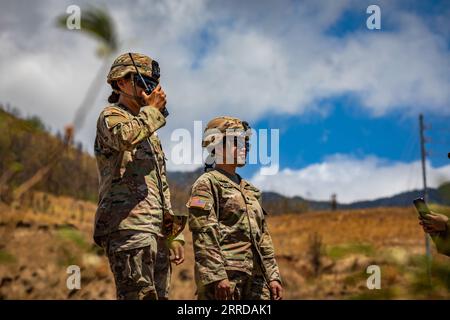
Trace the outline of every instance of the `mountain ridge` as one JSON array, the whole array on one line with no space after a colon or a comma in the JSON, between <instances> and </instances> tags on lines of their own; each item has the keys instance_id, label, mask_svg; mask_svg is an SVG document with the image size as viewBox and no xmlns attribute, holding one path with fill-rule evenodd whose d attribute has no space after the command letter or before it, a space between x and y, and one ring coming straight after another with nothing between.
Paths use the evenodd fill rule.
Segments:
<instances>
[{"instance_id":1,"label":"mountain ridge","mask_svg":"<svg viewBox=\"0 0 450 320\"><path fill-rule=\"evenodd\" d=\"M61 134L52 135L38 116L24 119L17 113L6 110L0 103L0 201L8 202L15 189L29 179L41 168L49 163L48 155L53 153L55 149L64 142ZM97 203L98 182L95 158L83 150L83 146L79 144L71 144L61 156L61 160L54 165L46 176L33 189L56 195L64 195ZM298 196L290 197L274 192L262 191L262 197L263 207L271 214L294 213L303 213L308 211L327 210L331 209L331 201L315 201ZM171 188L173 210L186 211L186 204L191 186L204 170L200 168L191 172L173 171L167 171L169 184ZM418 189L379 199L342 204L337 203L336 209L359 209L379 207L401 207L410 206L413 199L422 195ZM444 204L450 205L450 182L437 189L429 188L429 201Z\"/></svg>"},{"instance_id":2,"label":"mountain ridge","mask_svg":"<svg viewBox=\"0 0 450 320\"><path fill-rule=\"evenodd\" d=\"M288 197L276 192L270 191L262 191L263 204L266 210L275 214L278 212L301 213L311 210L317 211L331 209L331 201L319 201L307 199L299 196ZM360 209L380 207L404 207L411 206L414 199L422 196L422 190L412 190L403 192L386 197L379 198L372 200L365 200L344 204L337 203L336 209ZM170 185L183 190L189 190L194 181L203 173L203 169L198 169L193 171L168 171L168 179ZM447 183L438 188L428 188L428 201L434 203L446 205L450 205L450 199L448 191L450 188L450 183Z\"/></svg>"}]
</instances>

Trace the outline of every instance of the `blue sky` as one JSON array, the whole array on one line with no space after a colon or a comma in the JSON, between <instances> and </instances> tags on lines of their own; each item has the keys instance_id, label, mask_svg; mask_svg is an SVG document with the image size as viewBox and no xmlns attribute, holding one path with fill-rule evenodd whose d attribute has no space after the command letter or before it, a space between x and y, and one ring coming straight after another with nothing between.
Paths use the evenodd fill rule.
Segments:
<instances>
[{"instance_id":1,"label":"blue sky","mask_svg":"<svg viewBox=\"0 0 450 320\"><path fill-rule=\"evenodd\" d=\"M417 116L402 114L398 112L379 117L373 117L358 111L357 102L342 98L336 98L326 102L332 106L326 115L311 114L300 116L280 116L272 115L253 124L254 129L280 128L280 167L299 168L322 161L328 154L350 154L360 158L369 155L373 155L390 161L412 162L420 159L419 121ZM425 133L427 139L426 148L429 154L428 159L433 166L439 167L449 164L447 154L450 150L450 117L433 114L424 114L425 123L428 127ZM250 165L244 169L240 169L243 175L252 176L260 165Z\"/></svg>"},{"instance_id":2,"label":"blue sky","mask_svg":"<svg viewBox=\"0 0 450 320\"><path fill-rule=\"evenodd\" d=\"M131 6L120 1L93 1L108 10L116 22L121 44L120 53L129 51L146 53L160 62L162 84L167 93L170 116L165 127L158 131L167 154L169 171L198 169L199 163L176 164L170 155L176 143L170 137L176 129L184 128L192 133L194 121L202 120L204 124L213 117L226 114L248 120L254 128L280 129L280 167L277 175L268 175L256 164L240 169L241 174L262 189L326 201L335 191L340 202L374 199L421 187L418 123L418 113L424 113L426 122L434 128L426 133L433 140L426 145L432 152L427 165L430 186L435 187L450 178L450 160L446 159L450 148L450 3L446 1L361 1L357 0L273 1L220 1L198 0L137 1ZM58 30L54 25L54 18L63 13L69 5L75 4L83 8L89 1L68 1L45 0L35 5L13 0L1 2L0 18L0 99L20 108L25 114L41 116L54 130L60 130L71 121L102 61L94 54L98 45L95 41L74 31ZM76 139L83 142L87 151L92 152L97 116L105 105L110 89L106 83L99 90L98 100L89 107L85 125L76 129ZM381 30L370 30L366 28L367 8L372 3L381 8Z\"/></svg>"}]
</instances>

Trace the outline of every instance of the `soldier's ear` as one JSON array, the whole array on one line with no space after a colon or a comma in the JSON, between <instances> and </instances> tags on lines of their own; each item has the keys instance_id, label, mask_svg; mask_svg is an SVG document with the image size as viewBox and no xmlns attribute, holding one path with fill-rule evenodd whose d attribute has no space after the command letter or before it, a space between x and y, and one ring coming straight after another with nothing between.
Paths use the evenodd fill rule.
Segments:
<instances>
[{"instance_id":1,"label":"soldier's ear","mask_svg":"<svg viewBox=\"0 0 450 320\"><path fill-rule=\"evenodd\" d=\"M127 80L123 78L116 80L116 83L119 89L122 91L125 89L127 82Z\"/></svg>"}]
</instances>

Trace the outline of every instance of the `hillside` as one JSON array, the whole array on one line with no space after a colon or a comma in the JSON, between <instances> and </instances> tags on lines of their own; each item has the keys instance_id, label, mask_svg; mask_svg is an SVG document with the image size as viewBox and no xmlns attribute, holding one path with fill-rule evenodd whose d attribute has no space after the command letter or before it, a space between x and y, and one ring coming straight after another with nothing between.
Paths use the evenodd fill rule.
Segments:
<instances>
[{"instance_id":1,"label":"hillside","mask_svg":"<svg viewBox=\"0 0 450 320\"><path fill-rule=\"evenodd\" d=\"M114 282L102 249L92 243L93 220L96 208L97 178L95 159L83 150L82 146L72 144L66 149L47 176L21 198L19 203L6 204L15 190L50 160L48 155L61 148L63 138L53 137L38 118L22 119L0 109L0 262L0 299L114 299ZM273 192L263 192L263 204L270 214L268 219L288 299L329 299L428 298L449 299L450 285L449 259L433 252L432 289L427 284L424 259L424 235L417 222L417 216L409 202L418 192L405 193L389 198L338 206L338 210L330 215L328 202L309 201L300 197L288 198ZM174 270L171 299L194 299L193 261L192 242L189 231L185 229L186 245L186 262ZM173 204L176 210L185 210L186 195L193 181L202 173L198 170L193 172L168 172ZM369 291L366 286L366 267L372 264L379 265L382 270L382 290ZM66 286L66 267L74 264L81 267L82 279L82 290L68 290ZM448 203L449 184L437 190L430 190L430 198L435 202ZM370 209L356 209L352 208L382 206ZM448 209L440 208L443 213Z\"/></svg>"},{"instance_id":2,"label":"hillside","mask_svg":"<svg viewBox=\"0 0 450 320\"><path fill-rule=\"evenodd\" d=\"M345 209L375 208L376 207L403 207L410 206L413 198L414 199L422 196L422 190L414 190L412 191L404 192L390 197L382 198L370 201L360 201L352 203L348 205L341 205L338 207ZM450 205L449 189L450 183L446 183L437 188L428 188L428 202L441 204L444 205Z\"/></svg>"},{"instance_id":3,"label":"hillside","mask_svg":"<svg viewBox=\"0 0 450 320\"><path fill-rule=\"evenodd\" d=\"M63 148L62 136L56 137L49 133L40 119L36 117L22 119L0 108L0 201L10 202L13 191L30 179L36 172L51 162L55 156L59 159L49 172L33 189L50 193L56 195L65 195L95 202L97 198L98 186L95 160L88 153L83 152L81 144L72 145L67 149ZM59 149L64 151L58 153Z\"/></svg>"},{"instance_id":4,"label":"hillside","mask_svg":"<svg viewBox=\"0 0 450 320\"><path fill-rule=\"evenodd\" d=\"M378 208L365 210L338 211L331 215L327 212L306 213L301 215L291 214L269 217L268 221L285 287L285 297L289 299L409 299L425 298L450 299L450 258L438 255L433 248L432 287L428 287L424 257L424 235L417 222L417 216L412 208ZM30 205L35 209L19 210L0 205L0 299L115 299L113 278L103 250L93 245L91 237L95 204L67 197L57 197L36 192ZM185 229L186 245L186 262L174 268L171 299L195 299L192 241L189 231ZM366 286L367 275L366 268L374 264L380 266L382 275L381 290L368 290ZM81 290L69 290L66 286L66 268L70 265L78 265L81 269Z\"/></svg>"},{"instance_id":5,"label":"hillside","mask_svg":"<svg viewBox=\"0 0 450 320\"><path fill-rule=\"evenodd\" d=\"M13 193L18 187L29 179L41 168L50 162L55 151L60 149L63 142L62 135L53 136L46 128L42 121L36 117L24 119L2 109L0 104L0 201L9 203ZM49 172L33 189L55 195L63 195L96 203L98 186L97 172L95 159L88 153L83 150L83 146L79 143L72 144L63 152L59 155L59 159ZM267 211L275 215L287 212L294 213L302 213L313 210L330 210L330 202L309 200L298 196L292 197L286 197L274 192L263 192L262 197L264 206ZM168 179L171 187L172 203L175 210L179 211L186 210L185 205L189 190L192 184L203 171L199 169L191 172L168 172ZM420 195L420 191L410 191L386 198L369 201L362 201L349 204L338 204L337 209L357 209L362 208L410 206L412 199ZM450 188L447 184L438 189L429 189L430 202L450 205ZM26 194L20 202L26 204L30 195Z\"/></svg>"},{"instance_id":6,"label":"hillside","mask_svg":"<svg viewBox=\"0 0 450 320\"><path fill-rule=\"evenodd\" d=\"M267 211L275 215L281 214L286 212L295 213L303 213L307 211L316 211L331 210L331 205L329 201L316 201L307 199L299 196L287 197L275 192L262 192L263 205ZM383 198L367 201L359 201L348 204L337 204L337 209L358 209L382 207L408 207L412 205L412 200L423 195L421 190L413 190L394 195L390 197ZM178 198L177 190L189 190L193 182L204 172L202 168L192 172L168 172L168 177L171 187L175 189L175 208L184 210L183 197ZM438 188L428 188L428 195L429 202L445 205L450 205L450 183L446 183Z\"/></svg>"}]
</instances>

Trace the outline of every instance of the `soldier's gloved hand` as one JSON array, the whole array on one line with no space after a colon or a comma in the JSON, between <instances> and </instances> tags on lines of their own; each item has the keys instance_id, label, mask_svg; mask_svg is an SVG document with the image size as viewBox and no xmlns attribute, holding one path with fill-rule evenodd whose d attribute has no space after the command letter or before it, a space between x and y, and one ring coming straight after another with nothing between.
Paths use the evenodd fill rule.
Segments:
<instances>
[{"instance_id":1,"label":"soldier's gloved hand","mask_svg":"<svg viewBox=\"0 0 450 320\"><path fill-rule=\"evenodd\" d=\"M147 95L143 90L141 94L144 101L146 105L156 108L161 111L166 105L167 101L165 92L164 91L161 87L159 83L155 89L154 89L150 95Z\"/></svg>"},{"instance_id":2,"label":"soldier's gloved hand","mask_svg":"<svg viewBox=\"0 0 450 320\"><path fill-rule=\"evenodd\" d=\"M274 280L269 283L272 299L275 300L281 300L283 295L283 289L279 281L275 280Z\"/></svg>"},{"instance_id":3,"label":"soldier's gloved hand","mask_svg":"<svg viewBox=\"0 0 450 320\"><path fill-rule=\"evenodd\" d=\"M178 265L184 262L185 257L184 254L184 247L180 242L175 240L176 241L171 241L169 246L170 252L170 261Z\"/></svg>"},{"instance_id":4,"label":"soldier's gloved hand","mask_svg":"<svg viewBox=\"0 0 450 320\"><path fill-rule=\"evenodd\" d=\"M231 287L231 285L228 279L224 279L215 283L215 298L218 300L231 300L232 296Z\"/></svg>"}]
</instances>

